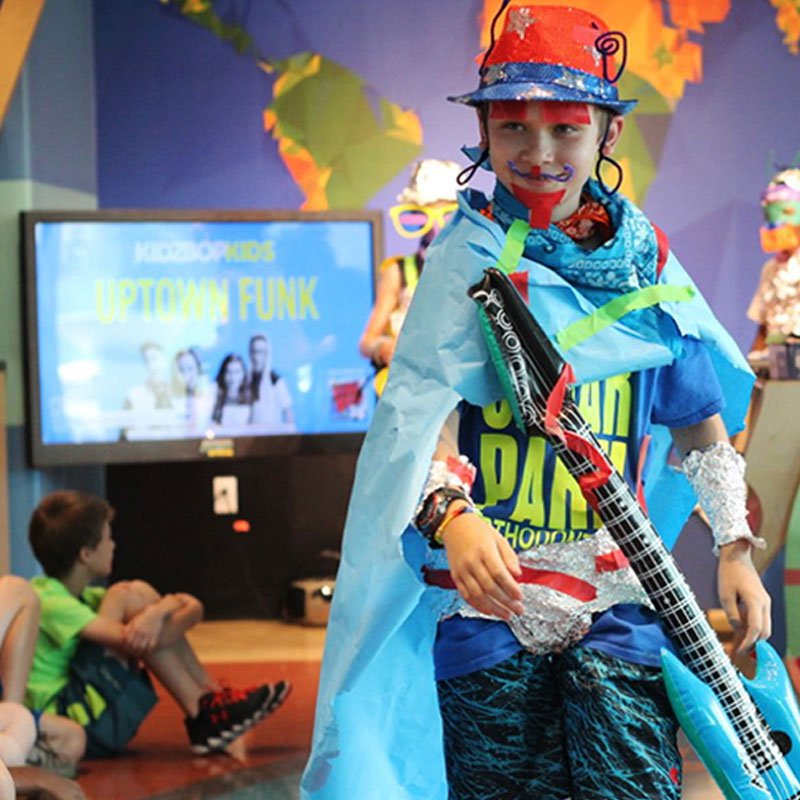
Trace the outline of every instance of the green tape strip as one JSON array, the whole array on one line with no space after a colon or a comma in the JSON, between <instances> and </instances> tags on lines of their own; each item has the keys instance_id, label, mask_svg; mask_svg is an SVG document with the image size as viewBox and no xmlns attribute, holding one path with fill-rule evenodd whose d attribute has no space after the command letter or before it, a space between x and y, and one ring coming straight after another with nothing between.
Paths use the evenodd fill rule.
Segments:
<instances>
[{"instance_id":1,"label":"green tape strip","mask_svg":"<svg viewBox=\"0 0 800 800\"><path fill-rule=\"evenodd\" d=\"M655 285L631 292L616 298L603 305L594 312L571 324L557 333L555 338L562 350L566 351L590 338L632 311L652 306L664 301L683 302L691 300L695 295L695 291L691 286Z\"/></svg>"},{"instance_id":2,"label":"green tape strip","mask_svg":"<svg viewBox=\"0 0 800 800\"><path fill-rule=\"evenodd\" d=\"M496 266L508 275L516 271L523 253L526 239L531 227L521 219L515 219L507 232L503 247Z\"/></svg>"}]
</instances>

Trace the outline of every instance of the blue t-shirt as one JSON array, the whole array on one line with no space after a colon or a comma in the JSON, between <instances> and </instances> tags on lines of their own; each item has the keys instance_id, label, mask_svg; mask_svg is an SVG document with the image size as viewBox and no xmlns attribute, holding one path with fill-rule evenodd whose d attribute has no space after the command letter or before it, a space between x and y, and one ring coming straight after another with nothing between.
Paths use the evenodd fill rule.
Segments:
<instances>
[{"instance_id":1,"label":"blue t-shirt","mask_svg":"<svg viewBox=\"0 0 800 800\"><path fill-rule=\"evenodd\" d=\"M587 503L574 480L542 437L528 437L516 427L506 400L482 409L463 402L460 407L459 449L478 468L472 495L485 517L517 551L591 537L602 524ZM653 423L673 428L693 425L723 410L723 395L704 344L686 337L684 356L671 364L575 388L576 404L611 460L635 489L641 443ZM437 679L450 678L495 665L521 648L504 622L454 617L439 624L434 652ZM582 644L637 663L658 665L661 647L673 648L654 613L638 606L618 605L598 615Z\"/></svg>"}]
</instances>

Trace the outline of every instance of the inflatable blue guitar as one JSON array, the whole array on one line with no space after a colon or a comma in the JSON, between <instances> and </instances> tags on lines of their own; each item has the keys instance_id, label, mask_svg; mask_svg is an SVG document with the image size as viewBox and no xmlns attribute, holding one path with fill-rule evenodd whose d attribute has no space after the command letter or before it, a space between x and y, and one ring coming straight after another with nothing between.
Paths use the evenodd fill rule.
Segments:
<instances>
[{"instance_id":1,"label":"inflatable blue guitar","mask_svg":"<svg viewBox=\"0 0 800 800\"><path fill-rule=\"evenodd\" d=\"M572 370L554 348L507 277L500 271L492 268L468 293L477 303L483 332L517 423L529 435L545 436L576 481L629 561L683 660L662 651L662 672L673 708L690 742L728 800L800 800L800 713L784 664L771 646L762 642L756 646L757 667L753 680L746 679L733 667L681 573L626 481L607 459L568 390Z\"/></svg>"}]
</instances>

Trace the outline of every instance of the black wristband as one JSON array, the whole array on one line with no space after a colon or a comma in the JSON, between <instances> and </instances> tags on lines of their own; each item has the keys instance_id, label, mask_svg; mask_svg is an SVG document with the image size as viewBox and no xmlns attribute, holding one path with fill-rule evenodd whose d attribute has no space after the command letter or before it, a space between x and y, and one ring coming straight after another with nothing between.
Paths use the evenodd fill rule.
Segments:
<instances>
[{"instance_id":1,"label":"black wristband","mask_svg":"<svg viewBox=\"0 0 800 800\"><path fill-rule=\"evenodd\" d=\"M436 489L430 493L423 503L421 509L414 522L415 526L421 534L429 543L432 548L442 548L441 544L435 541L434 536L445 516L449 505L452 501L459 499L469 503L469 499L463 490L453 487L444 486Z\"/></svg>"}]
</instances>

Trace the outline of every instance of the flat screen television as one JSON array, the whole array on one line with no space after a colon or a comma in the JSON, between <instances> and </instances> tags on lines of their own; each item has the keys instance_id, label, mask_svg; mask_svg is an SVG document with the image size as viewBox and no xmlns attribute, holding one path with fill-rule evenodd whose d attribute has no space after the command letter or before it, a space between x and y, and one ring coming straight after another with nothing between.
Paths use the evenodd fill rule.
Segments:
<instances>
[{"instance_id":1,"label":"flat screen television","mask_svg":"<svg viewBox=\"0 0 800 800\"><path fill-rule=\"evenodd\" d=\"M200 459L357 449L373 412L372 367L358 352L358 341L374 299L374 270L383 247L380 212L138 211L32 212L22 213L24 278L27 310L26 345L31 460L35 466Z\"/></svg>"}]
</instances>

